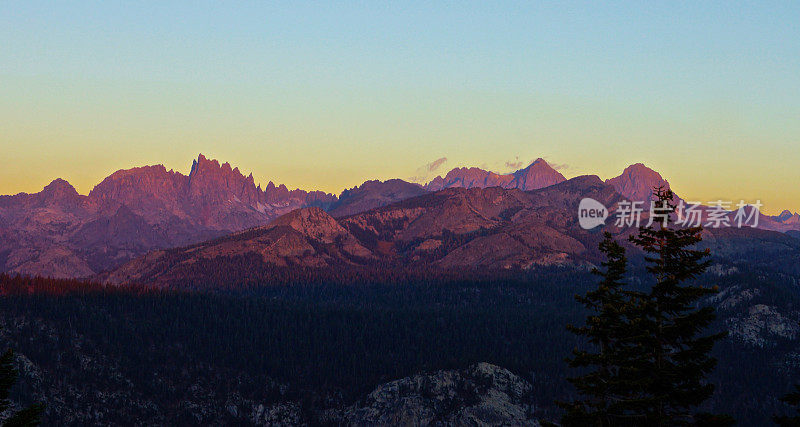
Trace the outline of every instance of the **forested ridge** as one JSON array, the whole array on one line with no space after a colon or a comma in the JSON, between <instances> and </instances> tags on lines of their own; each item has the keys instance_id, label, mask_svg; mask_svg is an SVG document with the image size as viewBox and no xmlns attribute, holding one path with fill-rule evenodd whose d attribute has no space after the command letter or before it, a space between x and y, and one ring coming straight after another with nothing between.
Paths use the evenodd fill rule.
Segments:
<instances>
[{"instance_id":1,"label":"forested ridge","mask_svg":"<svg viewBox=\"0 0 800 427\"><path fill-rule=\"evenodd\" d=\"M197 407L208 407L206 421L230 422L240 419L225 411L233 395L243 402L302 402L305 418L313 420L320 409L351 404L378 384L424 371L462 367L485 361L509 369L534 384L531 397L538 418L555 419L559 411L553 403L574 393L566 381L567 369L563 360L580 341L565 330L565 324L579 322L585 313L572 297L594 285L596 279L586 271L553 267L529 273L462 280L458 275L426 278L407 272L396 272L393 283L372 283L370 276L320 277L318 281L277 286L230 286L219 292L191 292L135 287L119 288L73 281L2 276L0 307L3 324L3 346L14 348L35 367L36 376L23 374L14 396L22 402L42 401L48 404L44 421L63 420L67 411L106 411L109 416L129 416L151 421L196 420ZM764 420L781 408L777 398L790 388L797 376L797 342L792 339L774 339L765 347L747 346L733 336L717 345L714 353L721 361L711 377L718 387L708 406L733 415L742 423ZM780 274L758 273L703 277L732 292L746 282L770 290L759 294L758 302L796 310L793 284ZM722 310L715 328L725 328L727 319L740 314L736 307ZM108 399L115 393L127 399ZM633 286L647 286L633 279Z\"/></svg>"}]
</instances>

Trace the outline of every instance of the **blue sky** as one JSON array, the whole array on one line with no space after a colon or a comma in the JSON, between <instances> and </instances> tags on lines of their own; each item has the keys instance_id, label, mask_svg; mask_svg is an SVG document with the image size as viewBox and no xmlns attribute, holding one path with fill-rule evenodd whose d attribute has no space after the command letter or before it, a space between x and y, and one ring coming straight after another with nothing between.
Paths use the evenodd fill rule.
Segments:
<instances>
[{"instance_id":1,"label":"blue sky","mask_svg":"<svg viewBox=\"0 0 800 427\"><path fill-rule=\"evenodd\" d=\"M505 163L518 157L525 162L540 157L565 166L565 176L591 173L610 178L631 162L644 162L665 175L679 192L702 199L762 198L768 210L786 207L800 211L800 171L800 2L587 2L583 3L501 2L281 2L25 2L4 2L0 8L0 146L10 165L0 172L0 193L36 191L54 177L66 178L84 193L112 170L159 162L185 172L199 151L237 165L260 180L336 192L370 178L415 177L420 166L440 157L448 157L442 171L458 165L476 165L506 173Z\"/></svg>"}]
</instances>

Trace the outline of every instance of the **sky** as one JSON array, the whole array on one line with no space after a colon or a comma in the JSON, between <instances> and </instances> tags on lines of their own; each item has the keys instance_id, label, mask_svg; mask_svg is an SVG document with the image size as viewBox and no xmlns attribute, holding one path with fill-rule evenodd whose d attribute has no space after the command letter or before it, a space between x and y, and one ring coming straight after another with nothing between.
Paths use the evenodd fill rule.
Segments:
<instances>
[{"instance_id":1,"label":"sky","mask_svg":"<svg viewBox=\"0 0 800 427\"><path fill-rule=\"evenodd\" d=\"M642 162L661 173L679 194L691 200L761 200L767 213L800 209L800 2L438 2L144 2L41 2L29 0L0 2L0 194L38 191L57 176L67 180L84 194L114 170L156 163L186 173L199 153L231 163L263 184L272 181L292 188L319 189L335 193L370 179L429 179L456 166L478 166L504 174L541 156L568 177L593 173L605 179L618 175L628 164Z\"/></svg>"}]
</instances>

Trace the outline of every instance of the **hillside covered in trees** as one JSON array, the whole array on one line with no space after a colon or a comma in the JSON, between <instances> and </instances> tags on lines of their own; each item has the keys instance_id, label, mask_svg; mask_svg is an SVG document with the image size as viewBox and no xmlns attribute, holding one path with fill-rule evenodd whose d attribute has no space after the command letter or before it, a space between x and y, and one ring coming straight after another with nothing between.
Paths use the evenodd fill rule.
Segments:
<instances>
[{"instance_id":1,"label":"hillside covered in trees","mask_svg":"<svg viewBox=\"0 0 800 427\"><path fill-rule=\"evenodd\" d=\"M338 282L328 279L287 286L236 287L237 291L197 293L109 287L79 282L2 276L0 307L3 346L17 349L22 375L12 397L21 403L40 401L47 405L43 420L78 424L119 422L133 418L144 421L209 423L252 422L255 413L279 413L289 404L306 421L320 420L357 402L377 385L411 375L443 369L462 369L483 361L508 369L533 385L528 397L538 419L555 419L559 412L553 401L571 396L564 359L579 342L563 325L578 322L585 314L572 295L585 291L597 281L588 272L554 267L530 275L484 278L475 275L472 281L450 278L405 280L402 273L394 283L374 283L367 277ZM794 319L798 300L793 291L794 284L780 274L727 272L710 273L702 278L720 285L721 293L704 302L716 306L721 315L714 328L731 330L731 335L714 349L720 364L711 377L718 386L708 408L734 415L741 422L761 422L782 408L778 399L796 380L800 357Z\"/></svg>"}]
</instances>

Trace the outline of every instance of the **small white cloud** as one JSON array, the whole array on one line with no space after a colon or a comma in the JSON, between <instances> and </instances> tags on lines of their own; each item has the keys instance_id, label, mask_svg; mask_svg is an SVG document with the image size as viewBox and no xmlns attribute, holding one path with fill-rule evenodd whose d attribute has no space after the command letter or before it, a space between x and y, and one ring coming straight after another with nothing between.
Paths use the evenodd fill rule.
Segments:
<instances>
[{"instance_id":1,"label":"small white cloud","mask_svg":"<svg viewBox=\"0 0 800 427\"><path fill-rule=\"evenodd\" d=\"M445 157L441 157L426 165L428 172L433 172L435 171L445 163L448 159Z\"/></svg>"},{"instance_id":2,"label":"small white cloud","mask_svg":"<svg viewBox=\"0 0 800 427\"><path fill-rule=\"evenodd\" d=\"M439 169L440 169L443 164L447 162L447 157L442 157L437 159L418 168L415 172L415 176L410 177L407 179L411 182L420 183L427 183L431 175Z\"/></svg>"},{"instance_id":3,"label":"small white cloud","mask_svg":"<svg viewBox=\"0 0 800 427\"><path fill-rule=\"evenodd\" d=\"M520 168L523 166L523 162L519 160L519 156L516 156L514 160L510 160L505 162L505 167L508 168L513 169L515 170Z\"/></svg>"}]
</instances>

